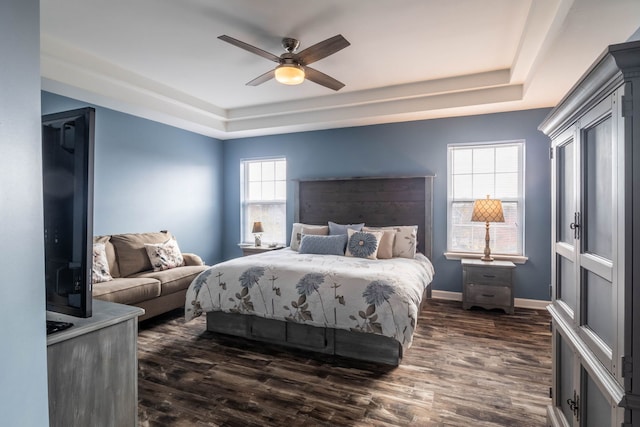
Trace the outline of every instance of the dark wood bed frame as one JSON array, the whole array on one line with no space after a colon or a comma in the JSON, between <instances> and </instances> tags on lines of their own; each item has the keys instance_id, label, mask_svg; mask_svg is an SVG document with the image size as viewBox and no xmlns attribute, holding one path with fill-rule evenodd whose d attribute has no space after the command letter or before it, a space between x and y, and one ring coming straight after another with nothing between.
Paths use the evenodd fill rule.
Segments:
<instances>
[{"instance_id":1,"label":"dark wood bed frame","mask_svg":"<svg viewBox=\"0 0 640 427\"><path fill-rule=\"evenodd\" d=\"M364 222L369 226L418 225L418 250L430 258L432 254L433 176L390 178L386 177L331 179L296 181L295 221L307 224L325 224L329 221L343 224ZM402 358L402 347L398 341L386 336L319 327L247 315L210 311L207 315L207 330L327 354L334 354L356 359L397 366ZM424 300L431 297L431 285L425 291Z\"/></svg>"}]
</instances>

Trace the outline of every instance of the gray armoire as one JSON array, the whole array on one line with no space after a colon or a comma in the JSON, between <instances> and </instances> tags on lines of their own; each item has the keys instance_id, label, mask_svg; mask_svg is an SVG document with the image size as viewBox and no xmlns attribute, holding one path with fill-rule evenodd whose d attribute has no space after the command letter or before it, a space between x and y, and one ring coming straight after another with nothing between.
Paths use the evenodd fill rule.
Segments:
<instances>
[{"instance_id":1,"label":"gray armoire","mask_svg":"<svg viewBox=\"0 0 640 427\"><path fill-rule=\"evenodd\" d=\"M552 316L553 344L553 382L551 390L552 403L547 410L549 426L640 426L640 41L610 46L538 128L551 138L552 184L552 303L548 308Z\"/></svg>"}]
</instances>

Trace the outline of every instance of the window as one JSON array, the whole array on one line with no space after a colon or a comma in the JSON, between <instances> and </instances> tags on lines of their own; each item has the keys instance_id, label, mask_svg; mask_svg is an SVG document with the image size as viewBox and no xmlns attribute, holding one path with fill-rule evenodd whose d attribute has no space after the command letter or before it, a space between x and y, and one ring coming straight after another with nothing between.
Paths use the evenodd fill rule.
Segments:
<instances>
[{"instance_id":1,"label":"window","mask_svg":"<svg viewBox=\"0 0 640 427\"><path fill-rule=\"evenodd\" d=\"M448 219L447 248L448 252L474 253L483 253L485 245L485 224L480 222L471 222L474 200L488 196L502 200L505 223L490 223L490 245L492 254L524 256L524 144L523 140L501 143L448 145Z\"/></svg>"},{"instance_id":2,"label":"window","mask_svg":"<svg viewBox=\"0 0 640 427\"><path fill-rule=\"evenodd\" d=\"M252 226L254 222L261 221L263 226L262 241L266 243L279 243L284 244L286 239L286 159L282 158L258 159L241 161L241 192L242 214L241 223L241 239L243 243L254 243L254 237L252 233Z\"/></svg>"}]
</instances>

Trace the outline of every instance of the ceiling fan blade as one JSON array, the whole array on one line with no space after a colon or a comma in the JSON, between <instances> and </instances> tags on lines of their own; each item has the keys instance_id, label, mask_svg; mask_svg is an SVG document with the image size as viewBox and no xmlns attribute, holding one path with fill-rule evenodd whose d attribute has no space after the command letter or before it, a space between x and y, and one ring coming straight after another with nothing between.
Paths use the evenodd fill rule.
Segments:
<instances>
[{"instance_id":1,"label":"ceiling fan blade","mask_svg":"<svg viewBox=\"0 0 640 427\"><path fill-rule=\"evenodd\" d=\"M247 83L245 84L248 86L256 86L261 84L275 77L275 70L271 70L259 76Z\"/></svg>"},{"instance_id":2,"label":"ceiling fan blade","mask_svg":"<svg viewBox=\"0 0 640 427\"><path fill-rule=\"evenodd\" d=\"M302 65L307 65L317 61L335 53L349 46L351 44L340 34L320 42L305 49L298 53L297 55Z\"/></svg>"},{"instance_id":3,"label":"ceiling fan blade","mask_svg":"<svg viewBox=\"0 0 640 427\"><path fill-rule=\"evenodd\" d=\"M279 63L281 59L277 56L261 49L241 41L226 35L222 35L217 38L240 48L260 56L274 62Z\"/></svg>"},{"instance_id":4,"label":"ceiling fan blade","mask_svg":"<svg viewBox=\"0 0 640 427\"><path fill-rule=\"evenodd\" d=\"M309 67L303 67L305 72L305 78L313 82L331 89L337 91L346 85L343 83L319 71Z\"/></svg>"}]
</instances>

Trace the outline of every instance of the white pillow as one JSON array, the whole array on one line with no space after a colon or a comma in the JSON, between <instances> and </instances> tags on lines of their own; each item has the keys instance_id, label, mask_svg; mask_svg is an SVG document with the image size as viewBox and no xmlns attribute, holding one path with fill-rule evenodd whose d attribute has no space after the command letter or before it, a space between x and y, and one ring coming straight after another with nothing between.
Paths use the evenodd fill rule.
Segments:
<instances>
[{"instance_id":1,"label":"white pillow","mask_svg":"<svg viewBox=\"0 0 640 427\"><path fill-rule=\"evenodd\" d=\"M347 229L348 237L347 245L345 255L347 256L371 259L377 259L377 254L380 241L384 233L381 231L366 232Z\"/></svg>"},{"instance_id":2,"label":"white pillow","mask_svg":"<svg viewBox=\"0 0 640 427\"><path fill-rule=\"evenodd\" d=\"M111 276L107 257L106 252L106 245L103 243L94 243L93 246L92 279L92 283L99 283L113 280L113 277Z\"/></svg>"},{"instance_id":3,"label":"white pillow","mask_svg":"<svg viewBox=\"0 0 640 427\"><path fill-rule=\"evenodd\" d=\"M377 256L378 259L389 259L393 258L393 249L397 232L394 230L389 229L387 230L382 230L370 227L363 227L361 231L368 232L377 231L381 231L384 233L382 237L379 242Z\"/></svg>"},{"instance_id":4,"label":"white pillow","mask_svg":"<svg viewBox=\"0 0 640 427\"><path fill-rule=\"evenodd\" d=\"M303 227L308 234L323 235L328 235L329 231L329 227L320 225L311 225L299 223L293 223L290 244L291 249L298 251L300 245L301 239L303 232Z\"/></svg>"},{"instance_id":5,"label":"white pillow","mask_svg":"<svg viewBox=\"0 0 640 427\"><path fill-rule=\"evenodd\" d=\"M418 228L417 224L412 226L397 226L375 227L366 227L370 230L395 230L396 234L393 249L393 257L400 257L412 259L415 258L417 243L417 234Z\"/></svg>"},{"instance_id":6,"label":"white pillow","mask_svg":"<svg viewBox=\"0 0 640 427\"><path fill-rule=\"evenodd\" d=\"M164 243L152 244L144 244L145 248L154 271L161 271L177 267L184 265L184 260L176 240L174 239L170 239Z\"/></svg>"}]
</instances>

